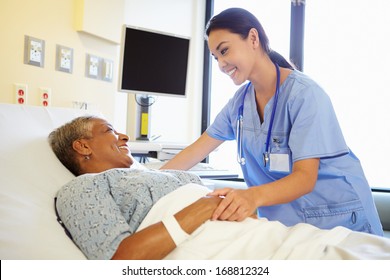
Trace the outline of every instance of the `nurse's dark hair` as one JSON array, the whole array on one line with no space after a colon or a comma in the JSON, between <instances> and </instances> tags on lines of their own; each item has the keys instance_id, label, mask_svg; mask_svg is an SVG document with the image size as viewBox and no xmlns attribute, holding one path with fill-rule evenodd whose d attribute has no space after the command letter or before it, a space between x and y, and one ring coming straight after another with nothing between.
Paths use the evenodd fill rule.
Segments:
<instances>
[{"instance_id":1,"label":"nurse's dark hair","mask_svg":"<svg viewBox=\"0 0 390 280\"><path fill-rule=\"evenodd\" d=\"M215 30L223 29L239 35L244 39L248 38L249 32L254 27L257 31L259 36L259 40L263 49L268 55L272 61L282 67L292 69L296 68L290 63L281 55L275 51L272 50L269 45L269 40L260 22L253 14L246 10L241 8L229 8L216 15L210 19L206 26L205 35L206 40L211 32Z\"/></svg>"}]
</instances>

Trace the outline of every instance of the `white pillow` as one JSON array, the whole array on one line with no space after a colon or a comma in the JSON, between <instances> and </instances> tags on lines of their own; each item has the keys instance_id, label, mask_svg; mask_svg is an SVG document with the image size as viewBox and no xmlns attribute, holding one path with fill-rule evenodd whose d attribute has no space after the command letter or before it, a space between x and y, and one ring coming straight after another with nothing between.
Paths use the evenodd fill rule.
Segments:
<instances>
[{"instance_id":1,"label":"white pillow","mask_svg":"<svg viewBox=\"0 0 390 280\"><path fill-rule=\"evenodd\" d=\"M63 108L42 107L7 104L0 104L0 239L0 259L86 259L82 253L66 235L56 219L54 208L54 198L57 191L61 186L73 178L72 174L61 164L52 151L47 141L48 134L54 129L78 116L91 113L84 110L79 110Z\"/></svg>"}]
</instances>

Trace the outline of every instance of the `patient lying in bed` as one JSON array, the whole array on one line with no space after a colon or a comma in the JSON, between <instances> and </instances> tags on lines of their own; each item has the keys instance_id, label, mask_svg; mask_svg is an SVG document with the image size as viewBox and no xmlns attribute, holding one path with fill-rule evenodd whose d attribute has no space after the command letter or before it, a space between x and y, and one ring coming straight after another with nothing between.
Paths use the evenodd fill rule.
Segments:
<instances>
[{"instance_id":1,"label":"patient lying in bed","mask_svg":"<svg viewBox=\"0 0 390 280\"><path fill-rule=\"evenodd\" d=\"M246 218L243 222L210 221L210 217L222 198L218 197L206 197L210 190L203 186L198 177L182 171L159 171L131 169L133 161L127 145L128 137L115 131L104 119L93 117L80 117L52 132L49 137L49 142L53 150L62 163L77 177L61 188L58 193L57 208L59 215L72 237L74 242L89 259L271 259L390 259L390 240L367 234L354 232L341 227L330 230L321 230L310 225L302 224L290 227L263 219Z\"/></svg>"}]
</instances>

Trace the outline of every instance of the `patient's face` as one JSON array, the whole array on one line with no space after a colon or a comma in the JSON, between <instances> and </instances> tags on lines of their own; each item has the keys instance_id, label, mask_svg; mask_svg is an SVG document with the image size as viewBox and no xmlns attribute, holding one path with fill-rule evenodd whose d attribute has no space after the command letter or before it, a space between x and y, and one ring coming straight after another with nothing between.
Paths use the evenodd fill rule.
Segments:
<instances>
[{"instance_id":1,"label":"patient's face","mask_svg":"<svg viewBox=\"0 0 390 280\"><path fill-rule=\"evenodd\" d=\"M113 168L126 168L131 166L133 162L129 148L127 145L129 138L127 135L116 132L110 124L106 120L100 119L93 119L92 139L87 140L92 150L91 159L98 162L103 169L107 170Z\"/></svg>"}]
</instances>

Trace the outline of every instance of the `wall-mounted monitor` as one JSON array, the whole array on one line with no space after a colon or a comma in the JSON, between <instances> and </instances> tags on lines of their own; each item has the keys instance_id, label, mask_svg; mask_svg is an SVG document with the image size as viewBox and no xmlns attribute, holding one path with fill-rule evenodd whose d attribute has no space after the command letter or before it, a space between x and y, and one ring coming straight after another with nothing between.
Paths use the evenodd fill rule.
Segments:
<instances>
[{"instance_id":1,"label":"wall-mounted monitor","mask_svg":"<svg viewBox=\"0 0 390 280\"><path fill-rule=\"evenodd\" d=\"M123 28L123 33L121 45L121 51L119 81L119 91L137 94L148 95L162 95L180 97L186 97L186 91L189 54L190 39L185 37L158 31L125 25Z\"/></svg>"}]
</instances>

